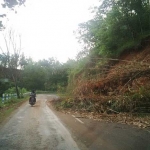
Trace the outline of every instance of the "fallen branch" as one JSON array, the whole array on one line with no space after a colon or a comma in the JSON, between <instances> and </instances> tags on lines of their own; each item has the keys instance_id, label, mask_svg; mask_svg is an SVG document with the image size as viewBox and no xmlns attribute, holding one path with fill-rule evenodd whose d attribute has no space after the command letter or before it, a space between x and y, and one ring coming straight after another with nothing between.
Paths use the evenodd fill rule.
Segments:
<instances>
[{"instance_id":1,"label":"fallen branch","mask_svg":"<svg viewBox=\"0 0 150 150\"><path fill-rule=\"evenodd\" d=\"M142 72L139 72L136 74L131 78L130 79L123 87L119 92L120 92L124 89L126 85L138 75Z\"/></svg>"},{"instance_id":2,"label":"fallen branch","mask_svg":"<svg viewBox=\"0 0 150 150\"><path fill-rule=\"evenodd\" d=\"M112 109L107 108L108 110L118 114L120 113Z\"/></svg>"}]
</instances>

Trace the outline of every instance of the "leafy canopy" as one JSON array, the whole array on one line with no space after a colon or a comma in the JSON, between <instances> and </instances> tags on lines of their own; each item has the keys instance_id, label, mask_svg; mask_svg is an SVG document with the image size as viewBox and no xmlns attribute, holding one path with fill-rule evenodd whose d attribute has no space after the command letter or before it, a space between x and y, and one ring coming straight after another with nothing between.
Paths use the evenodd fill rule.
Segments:
<instances>
[{"instance_id":1,"label":"leafy canopy","mask_svg":"<svg viewBox=\"0 0 150 150\"><path fill-rule=\"evenodd\" d=\"M78 37L80 41L84 43L85 50L90 52L89 53L93 56L97 55L104 56L118 56L124 49L128 49L136 46L137 47L141 40L143 38L149 35L150 33L150 2L147 0L104 0L101 6L95 8L95 17L92 19L86 22L79 25L79 29L78 31L79 35Z\"/></svg>"}]
</instances>

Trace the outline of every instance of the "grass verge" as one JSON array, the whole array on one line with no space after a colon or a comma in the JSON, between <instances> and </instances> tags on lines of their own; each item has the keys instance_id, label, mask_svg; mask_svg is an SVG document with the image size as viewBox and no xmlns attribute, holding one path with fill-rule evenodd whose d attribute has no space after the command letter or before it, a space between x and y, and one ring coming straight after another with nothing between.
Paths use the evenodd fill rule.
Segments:
<instances>
[{"instance_id":1,"label":"grass verge","mask_svg":"<svg viewBox=\"0 0 150 150\"><path fill-rule=\"evenodd\" d=\"M8 101L4 103L1 103L0 101L0 123L2 123L6 118L10 116L11 113L15 110L23 103L29 99L28 97L24 97L26 98L17 99L15 98Z\"/></svg>"}]
</instances>

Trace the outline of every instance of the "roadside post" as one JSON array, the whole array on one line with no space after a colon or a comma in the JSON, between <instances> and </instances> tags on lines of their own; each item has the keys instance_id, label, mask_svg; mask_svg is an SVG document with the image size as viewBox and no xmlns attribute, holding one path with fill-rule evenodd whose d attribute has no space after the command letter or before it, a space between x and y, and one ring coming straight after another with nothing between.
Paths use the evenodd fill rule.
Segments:
<instances>
[{"instance_id":1,"label":"roadside post","mask_svg":"<svg viewBox=\"0 0 150 150\"><path fill-rule=\"evenodd\" d=\"M8 94L6 94L6 101L8 101Z\"/></svg>"},{"instance_id":2,"label":"roadside post","mask_svg":"<svg viewBox=\"0 0 150 150\"><path fill-rule=\"evenodd\" d=\"M2 94L2 103L4 103L5 98L5 94Z\"/></svg>"}]
</instances>

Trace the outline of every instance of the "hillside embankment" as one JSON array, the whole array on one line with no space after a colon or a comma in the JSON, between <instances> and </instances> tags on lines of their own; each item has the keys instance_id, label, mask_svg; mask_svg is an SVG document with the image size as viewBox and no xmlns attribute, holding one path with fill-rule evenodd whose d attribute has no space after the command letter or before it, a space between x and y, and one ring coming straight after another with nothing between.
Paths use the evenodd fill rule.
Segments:
<instances>
[{"instance_id":1,"label":"hillside embankment","mask_svg":"<svg viewBox=\"0 0 150 150\"><path fill-rule=\"evenodd\" d=\"M62 100L56 102L55 106L60 109L64 109L68 111L68 109L75 112L78 111L83 114L84 117L88 117L101 120L102 119L109 121L115 121L138 125L138 126L142 127L149 127L150 125L149 117L150 111L150 45L148 44L139 50L131 50L127 52L122 54L119 59L108 59L107 63L105 63L105 71L101 71L103 68L98 68L99 72L96 74L89 74L88 78L83 78L82 76L84 72L80 73L76 78L76 83L75 87L73 91L73 98L68 97Z\"/></svg>"}]
</instances>

